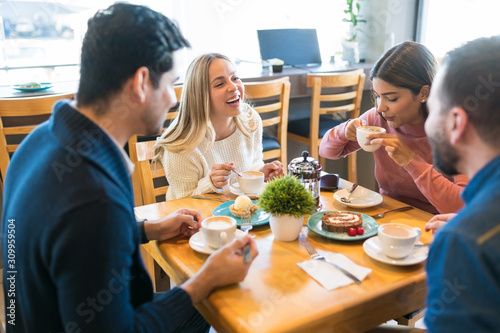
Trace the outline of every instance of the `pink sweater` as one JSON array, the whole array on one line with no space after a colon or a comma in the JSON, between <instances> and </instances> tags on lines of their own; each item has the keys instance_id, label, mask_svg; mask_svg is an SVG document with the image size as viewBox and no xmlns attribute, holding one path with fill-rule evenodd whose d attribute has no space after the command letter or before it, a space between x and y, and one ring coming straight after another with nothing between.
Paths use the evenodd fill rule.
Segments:
<instances>
[{"instance_id":1,"label":"pink sweater","mask_svg":"<svg viewBox=\"0 0 500 333\"><path fill-rule=\"evenodd\" d=\"M359 118L366 121L367 125L378 126L385 128L388 134L397 134L401 139L416 155L405 167L401 167L393 161L382 147L374 152L375 168L375 176L379 186L380 193L431 213L450 213L458 211L463 205L460 193L469 181L465 175L458 175L454 177L446 177L434 168L432 162L432 152L424 130L424 124L414 125L404 125L397 129L392 128L377 113L373 107ZM348 140L345 135L346 123L342 123L326 133L321 143L319 152L322 157L333 159L338 159L360 149L359 143Z\"/></svg>"}]
</instances>

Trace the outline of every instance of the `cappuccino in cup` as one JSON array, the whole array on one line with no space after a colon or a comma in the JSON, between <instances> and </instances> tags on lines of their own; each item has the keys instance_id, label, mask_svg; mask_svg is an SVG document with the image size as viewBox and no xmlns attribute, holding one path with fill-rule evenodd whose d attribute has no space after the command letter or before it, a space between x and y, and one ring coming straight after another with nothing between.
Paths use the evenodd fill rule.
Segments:
<instances>
[{"instance_id":1,"label":"cappuccino in cup","mask_svg":"<svg viewBox=\"0 0 500 333\"><path fill-rule=\"evenodd\" d=\"M372 140L370 139L366 139L366 136L370 134L382 134L387 132L384 128L376 126L361 126L357 128L356 132L357 136L357 140L362 149L368 152L372 152L378 150L376 149L380 148L381 144L367 144Z\"/></svg>"},{"instance_id":2,"label":"cappuccino in cup","mask_svg":"<svg viewBox=\"0 0 500 333\"><path fill-rule=\"evenodd\" d=\"M231 178L230 185L246 194L254 195L258 194L262 191L264 184L264 173L257 171L245 171L241 173L242 177L238 176L237 178Z\"/></svg>"},{"instance_id":3,"label":"cappuccino in cup","mask_svg":"<svg viewBox=\"0 0 500 333\"><path fill-rule=\"evenodd\" d=\"M421 238L421 229L416 227L411 227L404 224L394 223L382 224L378 229L378 236L381 249L387 257L398 259L403 258L409 255L413 249L415 244Z\"/></svg>"},{"instance_id":4,"label":"cappuccino in cup","mask_svg":"<svg viewBox=\"0 0 500 333\"><path fill-rule=\"evenodd\" d=\"M236 226L237 224L235 219L231 217L225 216L213 216L207 218L202 221L201 225L204 236L207 243L210 248L217 249L230 242L233 240L236 230Z\"/></svg>"}]
</instances>

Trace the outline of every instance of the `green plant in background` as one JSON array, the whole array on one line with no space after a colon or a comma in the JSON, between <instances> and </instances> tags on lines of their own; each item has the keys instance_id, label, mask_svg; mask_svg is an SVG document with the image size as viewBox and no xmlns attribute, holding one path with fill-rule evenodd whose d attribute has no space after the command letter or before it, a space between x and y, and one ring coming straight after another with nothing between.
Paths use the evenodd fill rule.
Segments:
<instances>
[{"instance_id":1,"label":"green plant in background","mask_svg":"<svg viewBox=\"0 0 500 333\"><path fill-rule=\"evenodd\" d=\"M263 210L275 216L290 215L298 218L307 214L311 214L316 209L316 201L312 196L311 192L307 190L297 178L289 174L281 178L277 178L269 181L259 199L258 205Z\"/></svg>"},{"instance_id":2,"label":"green plant in background","mask_svg":"<svg viewBox=\"0 0 500 333\"><path fill-rule=\"evenodd\" d=\"M342 22L347 22L351 24L351 29L349 38L347 38L347 40L352 41L356 41L357 33L357 29L358 23L366 23L366 20L362 19L360 19L362 15L359 15L360 7L359 0L346 0L347 9L344 10L344 13L348 15L348 18L344 18Z\"/></svg>"}]
</instances>

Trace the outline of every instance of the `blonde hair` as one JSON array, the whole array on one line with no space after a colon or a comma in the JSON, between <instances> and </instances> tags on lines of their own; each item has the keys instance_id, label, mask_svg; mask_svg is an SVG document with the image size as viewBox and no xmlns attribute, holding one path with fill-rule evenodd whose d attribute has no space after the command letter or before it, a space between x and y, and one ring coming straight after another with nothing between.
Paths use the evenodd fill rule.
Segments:
<instances>
[{"instance_id":1,"label":"blonde hair","mask_svg":"<svg viewBox=\"0 0 500 333\"><path fill-rule=\"evenodd\" d=\"M229 58L221 54L215 53L209 53L197 57L190 65L187 71L185 81L183 85L178 111L179 113L166 130L157 140L154 146L155 154L155 159L161 159L165 151L176 153L191 152L206 138L210 140L210 144L207 149L211 147L215 141L215 131L210 120L210 101L209 68L215 59L223 59L230 62ZM237 127L247 137L257 129L257 124L248 120L252 118L252 108L244 102L241 114L234 118Z\"/></svg>"}]
</instances>

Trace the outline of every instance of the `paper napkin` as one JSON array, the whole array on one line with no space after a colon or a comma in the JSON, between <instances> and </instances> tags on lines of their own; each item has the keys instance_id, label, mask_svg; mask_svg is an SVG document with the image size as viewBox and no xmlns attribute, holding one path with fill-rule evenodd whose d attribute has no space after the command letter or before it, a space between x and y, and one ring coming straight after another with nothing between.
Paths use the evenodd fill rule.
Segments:
<instances>
[{"instance_id":1,"label":"paper napkin","mask_svg":"<svg viewBox=\"0 0 500 333\"><path fill-rule=\"evenodd\" d=\"M353 281L332 265L322 260L316 260L313 259L296 264L326 289L331 290L351 284ZM340 266L355 276L361 281L365 279L367 275L371 273L371 269L357 265L344 255L339 253L332 253L318 250L318 253L322 254L324 257Z\"/></svg>"}]
</instances>

